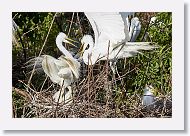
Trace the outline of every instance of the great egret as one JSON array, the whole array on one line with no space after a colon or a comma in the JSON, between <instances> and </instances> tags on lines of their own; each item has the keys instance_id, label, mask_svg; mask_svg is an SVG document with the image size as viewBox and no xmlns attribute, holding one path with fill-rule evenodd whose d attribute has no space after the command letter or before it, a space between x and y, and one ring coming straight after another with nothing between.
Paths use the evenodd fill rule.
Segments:
<instances>
[{"instance_id":1,"label":"great egret","mask_svg":"<svg viewBox=\"0 0 190 136\"><path fill-rule=\"evenodd\" d=\"M155 100L155 97L153 93L155 92L153 92L154 88L150 85L145 87L143 96L142 101L142 105L147 107L149 109L153 107L153 105L152 105Z\"/></svg>"},{"instance_id":2,"label":"great egret","mask_svg":"<svg viewBox=\"0 0 190 136\"><path fill-rule=\"evenodd\" d=\"M137 38L141 30L141 24L138 17L134 17L135 13L136 12L120 12L121 16L123 19L124 21L125 19L126 25L124 26L127 26L129 32L129 36L130 42L132 42L136 41Z\"/></svg>"},{"instance_id":3,"label":"great egret","mask_svg":"<svg viewBox=\"0 0 190 136\"><path fill-rule=\"evenodd\" d=\"M121 16L122 16L123 20L125 20L126 25L127 23L128 29L130 32L131 20L130 22L131 18L133 18L135 14L135 12L120 12Z\"/></svg>"},{"instance_id":4,"label":"great egret","mask_svg":"<svg viewBox=\"0 0 190 136\"><path fill-rule=\"evenodd\" d=\"M135 17L131 19L130 27L129 32L130 43L131 42L135 42L137 38L140 33L141 29L141 24L139 20L139 18Z\"/></svg>"},{"instance_id":5,"label":"great egret","mask_svg":"<svg viewBox=\"0 0 190 136\"><path fill-rule=\"evenodd\" d=\"M61 87L61 91L56 92L53 97L55 100L55 101L60 103L66 100L66 95L69 100L71 96L68 94L72 94L72 91L70 87L71 83L72 83L77 79L79 78L79 74L80 64L67 50L63 47L62 42L69 43L67 36L63 33L59 33L56 39L56 44L59 49L64 55L63 57L63 55L57 59L56 59L53 57L48 55L44 55L44 58L42 62L42 67L45 73L49 76L52 81L53 82L59 84ZM67 88L70 90L65 94L64 94L65 88Z\"/></svg>"},{"instance_id":6,"label":"great egret","mask_svg":"<svg viewBox=\"0 0 190 136\"><path fill-rule=\"evenodd\" d=\"M83 55L83 59L84 63L88 65L92 65L99 61L100 60L104 60L111 59L109 60L131 57L140 52L138 51L141 50L151 50L155 48L155 46L152 46L150 42L129 42L130 40L128 27L126 19L124 19L124 13L120 13L114 12L115 13L109 12L105 13L85 13L93 29L95 37L95 38L94 42L93 39L91 35L84 35L84 36L81 40L81 41L83 48L82 52L84 52ZM85 49L89 46L89 49Z\"/></svg>"}]
</instances>

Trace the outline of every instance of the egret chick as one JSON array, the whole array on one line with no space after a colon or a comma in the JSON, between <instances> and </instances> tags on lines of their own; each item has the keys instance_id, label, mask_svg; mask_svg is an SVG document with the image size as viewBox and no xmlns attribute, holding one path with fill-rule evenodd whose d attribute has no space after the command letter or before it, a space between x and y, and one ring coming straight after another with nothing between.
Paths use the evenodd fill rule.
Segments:
<instances>
[{"instance_id":1,"label":"egret chick","mask_svg":"<svg viewBox=\"0 0 190 136\"><path fill-rule=\"evenodd\" d=\"M151 109L149 108L153 108L154 105L153 104L155 100L155 97L153 93L155 92L153 92L154 88L150 85L145 87L143 96L142 101L142 105L145 106L147 107L145 108Z\"/></svg>"}]
</instances>

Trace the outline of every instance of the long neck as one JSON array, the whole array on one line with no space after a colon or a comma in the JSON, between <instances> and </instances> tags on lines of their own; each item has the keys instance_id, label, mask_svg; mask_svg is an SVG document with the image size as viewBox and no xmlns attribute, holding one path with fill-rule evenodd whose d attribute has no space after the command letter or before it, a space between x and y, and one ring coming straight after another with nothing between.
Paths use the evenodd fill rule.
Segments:
<instances>
[{"instance_id":1,"label":"long neck","mask_svg":"<svg viewBox=\"0 0 190 136\"><path fill-rule=\"evenodd\" d=\"M64 46L62 45L62 41L64 40L60 39L56 39L56 44L60 51L66 56L70 58L74 58L73 57L70 52L66 50Z\"/></svg>"},{"instance_id":2,"label":"long neck","mask_svg":"<svg viewBox=\"0 0 190 136\"><path fill-rule=\"evenodd\" d=\"M91 35L89 35L89 38L86 42L86 46L89 45L89 48L87 50L86 47L83 49L86 49L86 51L91 52L95 44L93 41L93 39Z\"/></svg>"},{"instance_id":3,"label":"long neck","mask_svg":"<svg viewBox=\"0 0 190 136\"><path fill-rule=\"evenodd\" d=\"M86 49L90 52L91 52L94 46L94 42L90 43L89 44L89 49Z\"/></svg>"},{"instance_id":4,"label":"long neck","mask_svg":"<svg viewBox=\"0 0 190 136\"><path fill-rule=\"evenodd\" d=\"M134 17L136 18L132 18L131 23L129 34L130 39L130 43L131 42L137 41L136 40L139 34L141 29L141 25L139 20L137 19L139 18Z\"/></svg>"},{"instance_id":5,"label":"long neck","mask_svg":"<svg viewBox=\"0 0 190 136\"><path fill-rule=\"evenodd\" d=\"M84 51L83 58L84 63L87 65L94 65L98 58L99 54L99 53L95 51L97 50L93 50L94 48L94 42L92 41L91 43L87 43L89 44L89 48L88 49Z\"/></svg>"}]
</instances>

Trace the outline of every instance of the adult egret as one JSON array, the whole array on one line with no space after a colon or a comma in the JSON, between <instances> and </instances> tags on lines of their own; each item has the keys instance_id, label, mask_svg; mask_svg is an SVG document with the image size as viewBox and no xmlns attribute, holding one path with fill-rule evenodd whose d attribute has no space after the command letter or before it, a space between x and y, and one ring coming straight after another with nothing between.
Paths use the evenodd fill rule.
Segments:
<instances>
[{"instance_id":1,"label":"adult egret","mask_svg":"<svg viewBox=\"0 0 190 136\"><path fill-rule=\"evenodd\" d=\"M63 32L59 33L56 39L56 44L59 49L64 55L63 57L63 55L57 59L56 59L53 57L48 55L44 55L44 58L42 62L42 67L44 71L51 80L51 81L60 85L61 87L61 91L56 92L53 97L55 100L55 101L60 103L66 100L66 96L70 99L72 90L71 90L70 86L75 80L79 78L79 73L80 63L72 56L70 52L66 50L62 44L62 42L69 43L67 36L63 33L61 33ZM64 93L65 89L66 88L70 89L69 90L66 94Z\"/></svg>"},{"instance_id":2,"label":"adult egret","mask_svg":"<svg viewBox=\"0 0 190 136\"><path fill-rule=\"evenodd\" d=\"M69 87L70 85L74 80L74 78L72 72L69 67L66 60L64 60L64 56L62 56L57 59L51 56L47 55L43 55L42 66L43 69L47 76L51 78L49 79L54 83L56 83L60 85L61 91L57 91L54 95L53 98L55 101L60 103L64 101L65 99L65 103L69 98L70 100L71 96L68 96L67 93L70 94L72 94L70 89L69 88L69 92L66 92L64 89ZM64 93L65 97L63 98L62 99ZM65 93L63 92L65 91ZM60 93L60 97L59 95Z\"/></svg>"},{"instance_id":3,"label":"adult egret","mask_svg":"<svg viewBox=\"0 0 190 136\"><path fill-rule=\"evenodd\" d=\"M141 29L141 24L138 18L139 17L134 17L135 13L136 12L120 12L122 19L125 20L126 24L125 27L127 26L129 32L129 36L130 42L132 42L136 41L137 38L140 33Z\"/></svg>"},{"instance_id":4,"label":"adult egret","mask_svg":"<svg viewBox=\"0 0 190 136\"><path fill-rule=\"evenodd\" d=\"M141 29L141 24L139 20L139 18L135 17L131 19L130 27L129 32L130 43L131 42L135 42L137 38L140 33Z\"/></svg>"},{"instance_id":5,"label":"adult egret","mask_svg":"<svg viewBox=\"0 0 190 136\"><path fill-rule=\"evenodd\" d=\"M142 105L145 106L147 107L145 108L151 109L149 108L153 108L153 104L155 100L155 97L153 93L155 92L153 92L154 88L150 85L145 87L143 96L142 101Z\"/></svg>"},{"instance_id":6,"label":"adult egret","mask_svg":"<svg viewBox=\"0 0 190 136\"><path fill-rule=\"evenodd\" d=\"M88 65L92 65L99 61L100 60L105 60L109 59L112 60L131 57L140 52L138 51L141 50L151 50L155 48L155 46L152 46L150 42L129 42L130 40L128 27L127 22L124 18L125 13L120 14L122 13L113 12L115 13L109 12L105 13L85 13L85 14L89 21L93 29L95 38L94 41L91 35L84 35L84 36L81 40L82 45L83 47L82 52L84 52L83 55L83 59L84 63ZM89 49L85 49L89 46Z\"/></svg>"}]
</instances>

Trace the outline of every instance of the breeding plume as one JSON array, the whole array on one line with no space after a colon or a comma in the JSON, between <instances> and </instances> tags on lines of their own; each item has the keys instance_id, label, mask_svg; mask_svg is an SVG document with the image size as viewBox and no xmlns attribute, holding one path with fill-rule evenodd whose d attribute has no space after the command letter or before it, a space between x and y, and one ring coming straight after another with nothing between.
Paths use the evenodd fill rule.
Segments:
<instances>
[{"instance_id":1,"label":"breeding plume","mask_svg":"<svg viewBox=\"0 0 190 136\"><path fill-rule=\"evenodd\" d=\"M59 49L59 50L64 54L57 59L56 59L53 57L48 55L44 55L44 58L42 62L42 67L44 71L51 80L51 81L60 85L61 89L61 91L56 92L54 96L53 97L55 101L60 103L61 102L65 101L66 104L67 99L71 99L72 95L72 91L70 86L75 80L79 78L79 73L80 63L74 58L73 57L70 52L66 50L64 46L63 47L62 42L69 43L67 36L63 33L61 33L63 32L59 33L56 39L56 44ZM68 88L69 91L67 93L65 89L66 88Z\"/></svg>"}]
</instances>

